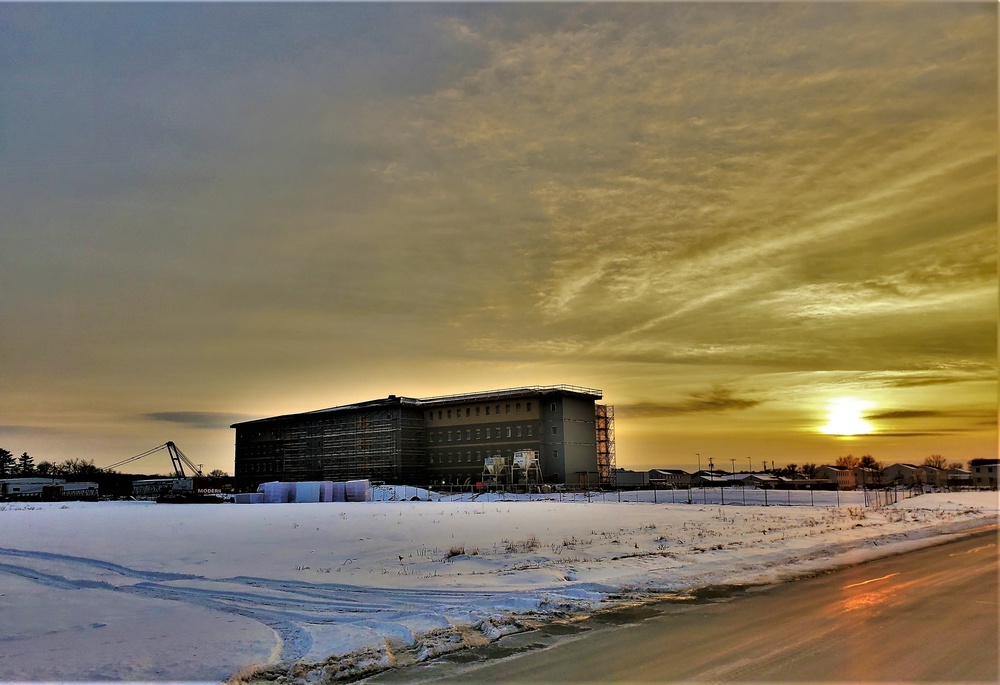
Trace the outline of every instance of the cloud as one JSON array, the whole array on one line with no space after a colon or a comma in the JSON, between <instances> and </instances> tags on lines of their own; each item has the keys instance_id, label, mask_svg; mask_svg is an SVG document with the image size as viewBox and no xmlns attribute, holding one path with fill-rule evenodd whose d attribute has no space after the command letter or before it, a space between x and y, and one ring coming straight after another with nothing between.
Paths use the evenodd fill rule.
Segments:
<instances>
[{"instance_id":1,"label":"cloud","mask_svg":"<svg viewBox=\"0 0 1000 685\"><path fill-rule=\"evenodd\" d=\"M888 410L865 416L865 419L872 420L897 419L930 418L938 418L950 415L950 413L936 410Z\"/></svg>"},{"instance_id":2,"label":"cloud","mask_svg":"<svg viewBox=\"0 0 1000 685\"><path fill-rule=\"evenodd\" d=\"M761 404L762 400L734 396L733 391L726 388L716 387L711 390L699 393L691 393L688 400L674 403L663 403L645 402L617 405L615 410L625 416L639 418L646 418L699 413L716 413L720 412L746 410Z\"/></svg>"},{"instance_id":3,"label":"cloud","mask_svg":"<svg viewBox=\"0 0 1000 685\"><path fill-rule=\"evenodd\" d=\"M256 418L248 415L231 413L186 411L173 412L154 412L141 415L141 418L160 422L180 424L199 429L214 429L229 428L232 424Z\"/></svg>"}]
</instances>

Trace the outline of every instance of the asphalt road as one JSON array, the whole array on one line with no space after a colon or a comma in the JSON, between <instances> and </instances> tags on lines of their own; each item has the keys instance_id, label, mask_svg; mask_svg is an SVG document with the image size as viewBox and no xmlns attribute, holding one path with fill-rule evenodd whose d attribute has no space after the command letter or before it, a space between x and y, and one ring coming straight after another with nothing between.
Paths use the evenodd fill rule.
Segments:
<instances>
[{"instance_id":1,"label":"asphalt road","mask_svg":"<svg viewBox=\"0 0 1000 685\"><path fill-rule=\"evenodd\" d=\"M998 682L998 571L997 532L995 528L972 537L772 587L747 590L684 602L666 602L617 615L617 619L598 620L585 628L552 629L510 637L470 653L380 674L372 682L650 682L701 681L756 682L821 681L860 682L884 681Z\"/></svg>"}]
</instances>

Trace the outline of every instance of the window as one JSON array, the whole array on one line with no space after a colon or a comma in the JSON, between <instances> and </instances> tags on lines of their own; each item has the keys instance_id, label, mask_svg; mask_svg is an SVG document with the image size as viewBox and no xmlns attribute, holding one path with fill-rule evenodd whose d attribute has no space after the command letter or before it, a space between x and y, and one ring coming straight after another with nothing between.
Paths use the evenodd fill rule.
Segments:
<instances>
[{"instance_id":1,"label":"window","mask_svg":"<svg viewBox=\"0 0 1000 685\"><path fill-rule=\"evenodd\" d=\"M515 406L515 413L520 413L521 408L521 404L520 403L516 403Z\"/></svg>"},{"instance_id":2,"label":"window","mask_svg":"<svg viewBox=\"0 0 1000 685\"><path fill-rule=\"evenodd\" d=\"M557 407L555 402L552 402L551 405L551 411L554 412L555 412Z\"/></svg>"},{"instance_id":3,"label":"window","mask_svg":"<svg viewBox=\"0 0 1000 685\"><path fill-rule=\"evenodd\" d=\"M557 428L556 426L552 426L551 429L552 434L555 435L557 434Z\"/></svg>"},{"instance_id":4,"label":"window","mask_svg":"<svg viewBox=\"0 0 1000 685\"><path fill-rule=\"evenodd\" d=\"M516 434L518 438L522 437L522 426L518 425L516 429Z\"/></svg>"},{"instance_id":5,"label":"window","mask_svg":"<svg viewBox=\"0 0 1000 685\"><path fill-rule=\"evenodd\" d=\"M511 428L512 427L508 426L506 428L506 437L510 438L511 436Z\"/></svg>"},{"instance_id":6,"label":"window","mask_svg":"<svg viewBox=\"0 0 1000 685\"><path fill-rule=\"evenodd\" d=\"M500 413L500 405L498 404L496 405L495 406L495 412L498 416Z\"/></svg>"},{"instance_id":7,"label":"window","mask_svg":"<svg viewBox=\"0 0 1000 685\"><path fill-rule=\"evenodd\" d=\"M434 442L433 437L433 433L432 433L427 437L429 437L428 441L429 443L433 443Z\"/></svg>"},{"instance_id":8,"label":"window","mask_svg":"<svg viewBox=\"0 0 1000 685\"><path fill-rule=\"evenodd\" d=\"M442 412L440 409L438 412L438 418L439 420L442 419Z\"/></svg>"},{"instance_id":9,"label":"window","mask_svg":"<svg viewBox=\"0 0 1000 685\"><path fill-rule=\"evenodd\" d=\"M530 437L534 436L533 435L533 426L529 424L527 427L527 435Z\"/></svg>"},{"instance_id":10,"label":"window","mask_svg":"<svg viewBox=\"0 0 1000 685\"><path fill-rule=\"evenodd\" d=\"M471 429L467 429L466 432L466 441L471 440Z\"/></svg>"},{"instance_id":11,"label":"window","mask_svg":"<svg viewBox=\"0 0 1000 685\"><path fill-rule=\"evenodd\" d=\"M488 416L490 415L490 406L487 405L485 408L485 415Z\"/></svg>"},{"instance_id":12,"label":"window","mask_svg":"<svg viewBox=\"0 0 1000 685\"><path fill-rule=\"evenodd\" d=\"M530 401L526 403L526 411L530 413L532 409L532 404Z\"/></svg>"},{"instance_id":13,"label":"window","mask_svg":"<svg viewBox=\"0 0 1000 685\"><path fill-rule=\"evenodd\" d=\"M452 455L449 451L448 456L448 463L451 463L452 461Z\"/></svg>"},{"instance_id":14,"label":"window","mask_svg":"<svg viewBox=\"0 0 1000 685\"><path fill-rule=\"evenodd\" d=\"M476 451L476 461L477 463L481 463L482 460L481 455L481 451Z\"/></svg>"},{"instance_id":15,"label":"window","mask_svg":"<svg viewBox=\"0 0 1000 685\"><path fill-rule=\"evenodd\" d=\"M429 411L427 415L428 420L433 420L433 411Z\"/></svg>"},{"instance_id":16,"label":"window","mask_svg":"<svg viewBox=\"0 0 1000 685\"><path fill-rule=\"evenodd\" d=\"M475 409L475 416L480 416L480 408L478 405Z\"/></svg>"},{"instance_id":17,"label":"window","mask_svg":"<svg viewBox=\"0 0 1000 685\"><path fill-rule=\"evenodd\" d=\"M477 441L481 439L481 429L476 429L476 439Z\"/></svg>"},{"instance_id":18,"label":"window","mask_svg":"<svg viewBox=\"0 0 1000 685\"><path fill-rule=\"evenodd\" d=\"M468 407L466 407L465 410L465 416L468 417L471 415L471 409Z\"/></svg>"},{"instance_id":19,"label":"window","mask_svg":"<svg viewBox=\"0 0 1000 685\"><path fill-rule=\"evenodd\" d=\"M491 437L491 430L492 429L488 428L486 430L486 439L490 439Z\"/></svg>"},{"instance_id":20,"label":"window","mask_svg":"<svg viewBox=\"0 0 1000 685\"><path fill-rule=\"evenodd\" d=\"M505 405L505 413L508 414L510 413L510 407L511 405L509 403Z\"/></svg>"},{"instance_id":21,"label":"window","mask_svg":"<svg viewBox=\"0 0 1000 685\"><path fill-rule=\"evenodd\" d=\"M447 434L447 439L449 442L452 441L452 431L448 431ZM553 428L553 432L555 432L555 428Z\"/></svg>"},{"instance_id":22,"label":"window","mask_svg":"<svg viewBox=\"0 0 1000 685\"><path fill-rule=\"evenodd\" d=\"M466 456L466 461L467 463L471 462L471 451L467 451Z\"/></svg>"},{"instance_id":23,"label":"window","mask_svg":"<svg viewBox=\"0 0 1000 685\"><path fill-rule=\"evenodd\" d=\"M453 410L449 409L447 411L447 418L450 419L452 418L452 411Z\"/></svg>"}]
</instances>

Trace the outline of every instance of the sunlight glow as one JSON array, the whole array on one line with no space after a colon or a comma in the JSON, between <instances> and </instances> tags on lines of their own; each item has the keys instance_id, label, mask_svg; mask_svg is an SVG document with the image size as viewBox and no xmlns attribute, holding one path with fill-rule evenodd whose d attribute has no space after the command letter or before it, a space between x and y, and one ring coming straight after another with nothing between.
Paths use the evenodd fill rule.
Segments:
<instances>
[{"instance_id":1,"label":"sunlight glow","mask_svg":"<svg viewBox=\"0 0 1000 685\"><path fill-rule=\"evenodd\" d=\"M828 409L828 423L818 429L823 433L831 435L854 435L867 434L874 431L874 427L862 418L862 412L874 405L872 403L852 398L837 398L829 402Z\"/></svg>"}]
</instances>

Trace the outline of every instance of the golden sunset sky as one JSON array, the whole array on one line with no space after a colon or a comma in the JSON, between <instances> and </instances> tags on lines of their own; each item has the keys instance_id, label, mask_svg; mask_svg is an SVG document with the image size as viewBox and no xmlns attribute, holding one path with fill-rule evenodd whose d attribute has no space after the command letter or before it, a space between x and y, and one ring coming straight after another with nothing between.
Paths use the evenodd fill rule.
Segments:
<instances>
[{"instance_id":1,"label":"golden sunset sky","mask_svg":"<svg viewBox=\"0 0 1000 685\"><path fill-rule=\"evenodd\" d=\"M941 454L954 461L997 456L997 3L559 4L226 4L0 5L0 447L41 460L90 459L102 467L173 439L195 463L232 472L234 421L321 408L394 394L418 397L526 385L564 383L599 388L616 408L619 466L695 468L696 453L722 467L831 461L844 454L870 454L887 463ZM872 430L849 438L822 431L839 405ZM164 455L142 469L168 471Z\"/></svg>"}]
</instances>

